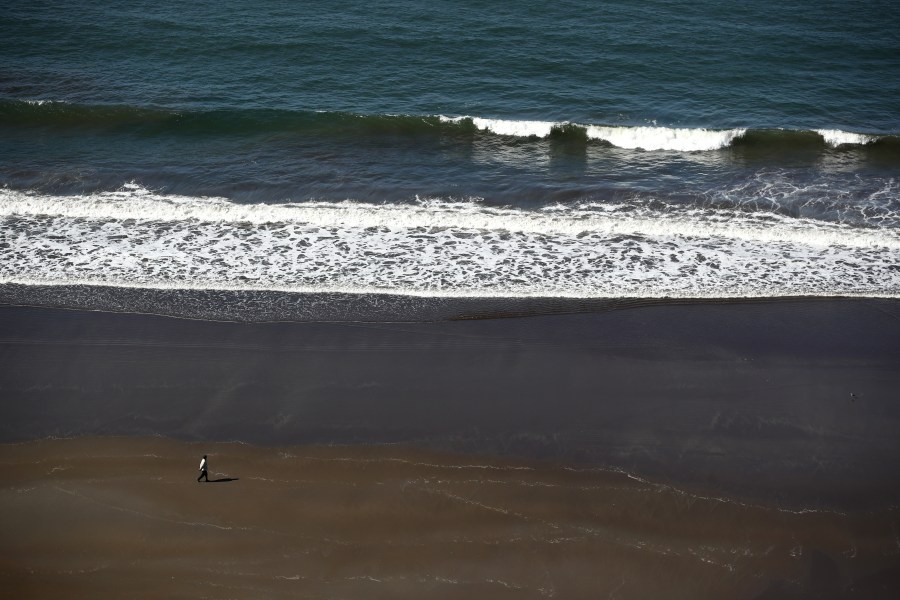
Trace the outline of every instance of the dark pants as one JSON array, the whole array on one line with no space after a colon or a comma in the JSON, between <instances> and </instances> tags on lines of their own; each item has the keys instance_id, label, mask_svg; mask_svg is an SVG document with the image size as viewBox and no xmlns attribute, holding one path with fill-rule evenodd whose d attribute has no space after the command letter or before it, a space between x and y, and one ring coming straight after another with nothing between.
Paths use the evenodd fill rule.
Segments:
<instances>
[{"instance_id":1,"label":"dark pants","mask_svg":"<svg viewBox=\"0 0 900 600\"><path fill-rule=\"evenodd\" d=\"M200 474L200 475L197 480L198 482L202 479L206 479L204 480L208 482L208 473L206 469L203 469Z\"/></svg>"}]
</instances>

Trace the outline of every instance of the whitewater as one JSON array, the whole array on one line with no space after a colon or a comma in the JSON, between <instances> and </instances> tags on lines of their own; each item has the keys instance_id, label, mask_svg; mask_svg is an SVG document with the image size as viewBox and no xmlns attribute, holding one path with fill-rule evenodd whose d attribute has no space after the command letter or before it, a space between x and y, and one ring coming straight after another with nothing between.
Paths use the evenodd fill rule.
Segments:
<instances>
[{"instance_id":1,"label":"whitewater","mask_svg":"<svg viewBox=\"0 0 900 600\"><path fill-rule=\"evenodd\" d=\"M0 191L0 283L39 285L94 285L147 288L372 293L448 297L715 298L810 296L897 297L900 293L900 229L883 226L883 217L862 223L831 222L770 211L650 202L637 198L616 203L555 204L536 209L490 206L476 199L419 198L407 203L316 202L240 204L224 198L165 195L131 183L117 191L78 196L56 196L10 190Z\"/></svg>"},{"instance_id":2,"label":"whitewater","mask_svg":"<svg viewBox=\"0 0 900 600\"><path fill-rule=\"evenodd\" d=\"M438 115L440 123L465 124L469 123L478 130L501 136L528 138L547 138L556 132L579 131L589 140L599 140L621 149L652 151L696 152L724 149L743 137L749 132L747 127L724 129L676 127L661 126L654 124L645 126L584 124L567 121L518 120L464 116L451 117ZM867 145L879 140L880 136L836 129L819 129L807 132L781 128L772 130L796 135L808 133L817 136L823 143L832 148Z\"/></svg>"}]
</instances>

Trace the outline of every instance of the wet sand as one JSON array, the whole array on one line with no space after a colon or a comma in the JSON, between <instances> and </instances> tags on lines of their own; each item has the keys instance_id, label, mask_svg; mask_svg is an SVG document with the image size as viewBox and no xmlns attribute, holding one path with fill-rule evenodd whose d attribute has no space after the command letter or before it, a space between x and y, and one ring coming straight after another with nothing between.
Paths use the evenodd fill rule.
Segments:
<instances>
[{"instance_id":1,"label":"wet sand","mask_svg":"<svg viewBox=\"0 0 900 600\"><path fill-rule=\"evenodd\" d=\"M575 469L553 463L430 452L403 446L261 447L235 443L201 443L138 437L85 437L0 445L0 586L10 598L137 598L567 598L894 598L900 587L900 509L795 512L718 497L709 497L617 473ZM209 454L211 484L195 482L200 455Z\"/></svg>"},{"instance_id":2,"label":"wet sand","mask_svg":"<svg viewBox=\"0 0 900 600\"><path fill-rule=\"evenodd\" d=\"M0 306L0 441L19 441L51 436L108 435L164 435L187 440L237 440L264 445L331 443L401 443L448 451L556 460L570 464L614 467L680 485L687 484L794 507L883 507L900 501L900 301L831 299L730 303L663 303L571 314L539 314L513 318L468 307L454 319L428 322L218 322L136 314Z\"/></svg>"}]
</instances>

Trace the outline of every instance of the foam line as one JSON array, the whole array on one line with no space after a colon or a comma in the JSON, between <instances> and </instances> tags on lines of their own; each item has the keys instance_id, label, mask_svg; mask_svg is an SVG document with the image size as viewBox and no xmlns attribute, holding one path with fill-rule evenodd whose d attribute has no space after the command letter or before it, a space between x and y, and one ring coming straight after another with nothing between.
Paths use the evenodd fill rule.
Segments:
<instances>
[{"instance_id":1,"label":"foam line","mask_svg":"<svg viewBox=\"0 0 900 600\"><path fill-rule=\"evenodd\" d=\"M537 121L521 121L494 119L488 119L473 117L472 122L479 129L489 131L495 134L500 135L520 137L536 137L543 138L549 136L553 128L562 125L553 122Z\"/></svg>"},{"instance_id":2,"label":"foam line","mask_svg":"<svg viewBox=\"0 0 900 600\"><path fill-rule=\"evenodd\" d=\"M816 131L825 141L829 145L835 147L843 145L864 145L875 141L875 136L866 135L857 133L853 133L839 130L823 130Z\"/></svg>"},{"instance_id":3,"label":"foam line","mask_svg":"<svg viewBox=\"0 0 900 600\"><path fill-rule=\"evenodd\" d=\"M433 296L695 297L700 298L820 295L897 296L900 292L900 231L890 227L861 227L760 211L752 212L704 207L652 206L633 201L614 205L557 205L538 210L490 207L478 202L429 199L405 205L374 205L351 202L266 205L240 205L221 198L199 198L158 195L135 185L118 191L81 197L58 197L4 190L0 194L0 282L62 285L75 284L182 289L234 289L405 294Z\"/></svg>"},{"instance_id":4,"label":"foam line","mask_svg":"<svg viewBox=\"0 0 900 600\"><path fill-rule=\"evenodd\" d=\"M773 242L798 242L815 246L840 245L856 247L880 246L900 249L900 233L892 229L864 229L806 218L794 218L771 212L750 213L738 210L669 206L658 209L631 203L607 204L554 205L535 211L487 206L475 200L462 201L428 198L420 199L414 204L369 204L350 201L270 204L237 204L223 198L161 195L130 184L117 191L85 196L49 196L0 189L0 218L19 216L46 216L105 221L125 220L175 222L195 221L211 223L286 224L327 228L384 228L388 229L445 228L576 236L584 234L670 236L713 236L752 241Z\"/></svg>"},{"instance_id":5,"label":"foam line","mask_svg":"<svg viewBox=\"0 0 900 600\"><path fill-rule=\"evenodd\" d=\"M592 125L587 127L587 135L589 139L601 139L621 148L654 151L660 150L690 152L715 150L729 146L734 140L741 137L746 133L746 129L717 130L657 127L613 127Z\"/></svg>"}]
</instances>

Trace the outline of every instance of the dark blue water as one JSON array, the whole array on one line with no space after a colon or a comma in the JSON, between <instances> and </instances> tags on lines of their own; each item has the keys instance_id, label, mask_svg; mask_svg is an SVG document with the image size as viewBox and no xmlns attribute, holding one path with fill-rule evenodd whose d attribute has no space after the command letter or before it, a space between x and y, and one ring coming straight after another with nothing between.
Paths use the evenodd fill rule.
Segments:
<instances>
[{"instance_id":1,"label":"dark blue water","mask_svg":"<svg viewBox=\"0 0 900 600\"><path fill-rule=\"evenodd\" d=\"M0 23L0 181L3 191L4 282L113 284L133 286L238 287L464 294L616 296L721 296L815 294L896 295L900 226L900 9L895 2L612 2L528 1L492 7L478 2L261 2L94 2L74 7L48 2L5 2Z\"/></svg>"},{"instance_id":2,"label":"dark blue water","mask_svg":"<svg viewBox=\"0 0 900 600\"><path fill-rule=\"evenodd\" d=\"M897 133L900 9L891 1L762 2L745 3L649 1L619 2L528 1L488 8L481 2L301 2L264 0L256 2L127 2L94 2L67 9L54 2L7 2L2 29L3 96L10 99L45 99L74 103L170 108L180 110L275 109L383 114L465 114L510 119L566 120L693 127L770 127L845 129L877 133Z\"/></svg>"}]
</instances>

